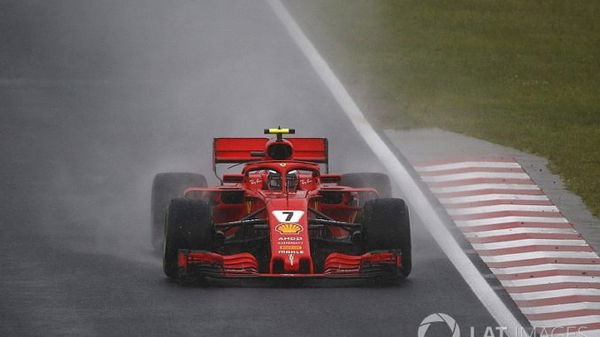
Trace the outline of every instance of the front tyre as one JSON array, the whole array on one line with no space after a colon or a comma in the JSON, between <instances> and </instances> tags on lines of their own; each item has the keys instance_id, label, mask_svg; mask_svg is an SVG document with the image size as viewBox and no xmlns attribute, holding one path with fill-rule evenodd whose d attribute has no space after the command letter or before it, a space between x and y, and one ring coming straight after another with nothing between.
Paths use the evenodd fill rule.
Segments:
<instances>
[{"instance_id":1,"label":"front tyre","mask_svg":"<svg viewBox=\"0 0 600 337\"><path fill-rule=\"evenodd\" d=\"M163 269L165 274L170 278L177 278L178 274L178 251L181 249L211 250L213 241L213 230L210 204L203 200L191 200L179 198L172 200L168 208L167 213L165 227L165 236L163 254Z\"/></svg>"},{"instance_id":2,"label":"front tyre","mask_svg":"<svg viewBox=\"0 0 600 337\"><path fill-rule=\"evenodd\" d=\"M366 251L386 250L394 250L398 249L402 252L401 261L402 265L401 274L405 277L410 274L412 267L411 245L409 212L406 204L403 199L395 198L372 199L365 203L363 210L362 218L365 235L365 247Z\"/></svg>"},{"instance_id":3,"label":"front tyre","mask_svg":"<svg viewBox=\"0 0 600 337\"><path fill-rule=\"evenodd\" d=\"M152 243L154 248L158 251L162 248L164 236L164 231L165 215L171 199L183 197L183 192L190 187L207 187L207 182L203 175L194 173L174 172L169 172L165 173L160 173L155 176L152 186L151 204L152 238Z\"/></svg>"}]
</instances>

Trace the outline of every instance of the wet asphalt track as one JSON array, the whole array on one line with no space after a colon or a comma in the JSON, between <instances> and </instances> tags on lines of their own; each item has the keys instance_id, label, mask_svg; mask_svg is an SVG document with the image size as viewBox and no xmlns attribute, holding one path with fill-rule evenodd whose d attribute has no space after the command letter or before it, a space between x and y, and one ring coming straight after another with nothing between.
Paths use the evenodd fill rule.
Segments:
<instances>
[{"instance_id":1,"label":"wet asphalt track","mask_svg":"<svg viewBox=\"0 0 600 337\"><path fill-rule=\"evenodd\" d=\"M471 324L479 331L495 323L417 220L413 219L414 270L410 278L396 286L382 288L344 282L312 282L304 285L261 282L221 282L207 288L181 287L166 280L162 273L160 260L149 246L149 190L153 173L174 170L201 171L211 178L211 138L217 136L257 136L264 127L280 125L295 127L300 136L327 136L330 140L333 171L381 170L377 162L270 10L263 2L175 1L167 5L154 1L4 1L0 2L0 75L1 231L0 240L0 336L415 336L419 322L430 313L445 312L457 319L465 337ZM444 327L433 327L427 336L450 335Z\"/></svg>"}]
</instances>

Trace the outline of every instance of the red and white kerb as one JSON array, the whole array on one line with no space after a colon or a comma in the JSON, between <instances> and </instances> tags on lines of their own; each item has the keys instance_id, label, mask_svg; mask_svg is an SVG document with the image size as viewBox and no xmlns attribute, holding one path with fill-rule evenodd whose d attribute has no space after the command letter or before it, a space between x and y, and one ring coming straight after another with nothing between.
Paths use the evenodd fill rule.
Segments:
<instances>
[{"instance_id":1,"label":"red and white kerb","mask_svg":"<svg viewBox=\"0 0 600 337\"><path fill-rule=\"evenodd\" d=\"M471 244L508 292L533 327L549 331L554 328L554 335L571 333L571 337L578 330L586 336L600 336L600 257L573 227L560 211L513 158L489 158L472 160L463 159L416 165L416 169Z\"/></svg>"}]
</instances>

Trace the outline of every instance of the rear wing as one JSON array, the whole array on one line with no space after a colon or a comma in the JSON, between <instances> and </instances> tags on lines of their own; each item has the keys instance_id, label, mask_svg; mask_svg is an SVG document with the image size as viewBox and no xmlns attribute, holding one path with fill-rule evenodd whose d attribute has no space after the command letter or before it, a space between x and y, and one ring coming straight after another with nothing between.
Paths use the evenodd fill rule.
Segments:
<instances>
[{"instance_id":1,"label":"rear wing","mask_svg":"<svg viewBox=\"0 0 600 337\"><path fill-rule=\"evenodd\" d=\"M222 163L242 163L264 159L264 151L269 138L215 138L213 144L213 167L216 172L216 165ZM291 160L305 161L314 163L325 164L328 171L328 142L326 138L286 138L285 140L291 143L293 148L293 155Z\"/></svg>"}]
</instances>

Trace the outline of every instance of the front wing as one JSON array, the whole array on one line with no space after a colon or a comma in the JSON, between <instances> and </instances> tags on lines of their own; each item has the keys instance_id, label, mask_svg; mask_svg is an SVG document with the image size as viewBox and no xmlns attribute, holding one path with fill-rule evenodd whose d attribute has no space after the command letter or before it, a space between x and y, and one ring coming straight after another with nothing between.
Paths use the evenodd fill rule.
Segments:
<instances>
[{"instance_id":1,"label":"front wing","mask_svg":"<svg viewBox=\"0 0 600 337\"><path fill-rule=\"evenodd\" d=\"M241 253L229 255L223 255L211 252L190 250L179 250L178 259L179 275L180 279L200 277L223 278L375 278L396 277L401 274L402 267L401 258L401 252L395 251L382 251L370 252L360 255L350 255L339 253L332 253L326 258L322 273L295 273L291 274L281 273L260 273L257 259L251 253Z\"/></svg>"}]
</instances>

